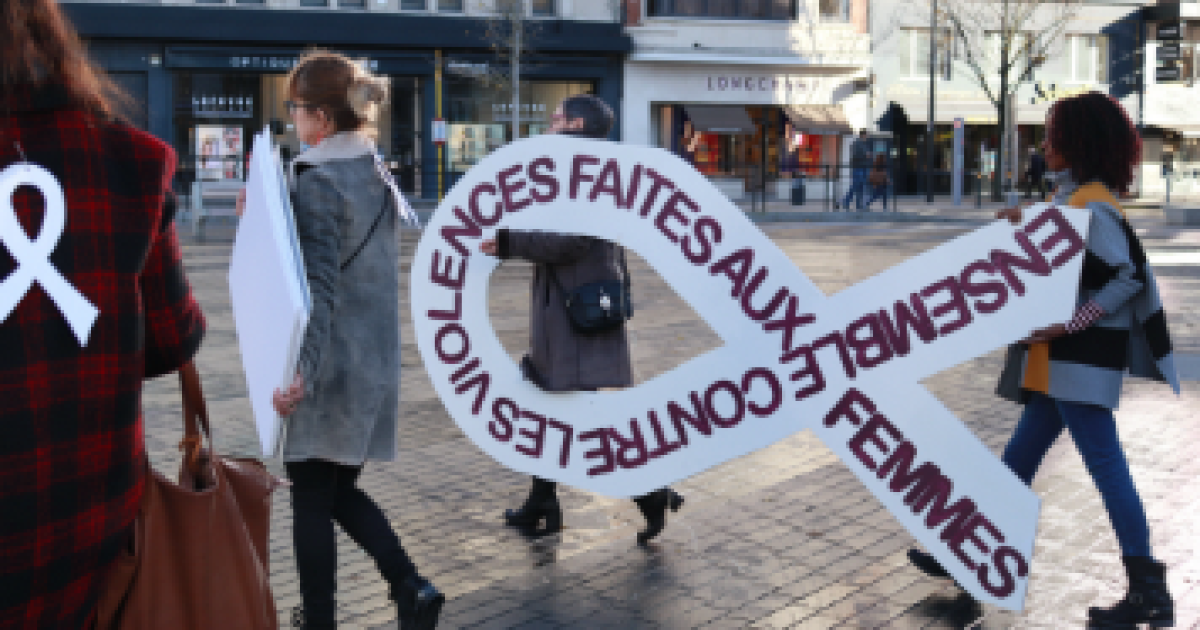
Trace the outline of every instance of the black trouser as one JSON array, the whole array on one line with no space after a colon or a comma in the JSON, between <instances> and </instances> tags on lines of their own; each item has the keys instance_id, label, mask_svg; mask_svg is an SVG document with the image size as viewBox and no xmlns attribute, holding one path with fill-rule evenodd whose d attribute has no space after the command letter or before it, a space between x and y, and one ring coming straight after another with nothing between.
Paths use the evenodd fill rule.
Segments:
<instances>
[{"instance_id":1,"label":"black trouser","mask_svg":"<svg viewBox=\"0 0 1200 630\"><path fill-rule=\"evenodd\" d=\"M340 525L343 531L372 557L384 578L394 589L408 577L416 575L416 570L383 512L355 483L363 467L345 465L319 460L285 463L287 475L292 483L293 540L306 624L317 626L332 624L335 618L336 547L333 523Z\"/></svg>"}]
</instances>

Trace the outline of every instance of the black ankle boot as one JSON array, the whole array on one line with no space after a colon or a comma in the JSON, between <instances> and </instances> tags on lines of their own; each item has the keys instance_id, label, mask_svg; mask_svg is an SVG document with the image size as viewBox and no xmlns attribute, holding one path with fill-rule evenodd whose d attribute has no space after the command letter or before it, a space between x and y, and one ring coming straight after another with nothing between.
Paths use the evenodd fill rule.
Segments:
<instances>
[{"instance_id":1,"label":"black ankle boot","mask_svg":"<svg viewBox=\"0 0 1200 630\"><path fill-rule=\"evenodd\" d=\"M433 630L436 626L445 598L430 582L418 576L412 576L393 589L392 598L397 606L399 630Z\"/></svg>"},{"instance_id":2,"label":"black ankle boot","mask_svg":"<svg viewBox=\"0 0 1200 630\"><path fill-rule=\"evenodd\" d=\"M527 534L540 536L559 532L562 528L562 515L556 494L556 483L534 476L530 493L521 508L517 510L506 510L504 517L507 525L520 528ZM545 526L539 529L539 525L544 520Z\"/></svg>"},{"instance_id":3,"label":"black ankle boot","mask_svg":"<svg viewBox=\"0 0 1200 630\"><path fill-rule=\"evenodd\" d=\"M1149 557L1122 556L1128 579L1128 592L1122 600L1110 608L1090 607L1088 628L1136 628L1137 624L1146 624L1153 628L1163 628L1174 627L1174 603L1168 591L1165 575L1165 565Z\"/></svg>"},{"instance_id":4,"label":"black ankle boot","mask_svg":"<svg viewBox=\"0 0 1200 630\"><path fill-rule=\"evenodd\" d=\"M659 534L665 528L666 514L667 508L676 513L684 502L683 496L668 488L664 488L643 496L634 499L635 503L646 520L647 528L637 535L637 541L639 545L644 545Z\"/></svg>"},{"instance_id":5,"label":"black ankle boot","mask_svg":"<svg viewBox=\"0 0 1200 630\"><path fill-rule=\"evenodd\" d=\"M931 554L915 549L910 549L907 554L909 562L914 566L930 577L943 578L951 578L950 574Z\"/></svg>"},{"instance_id":6,"label":"black ankle boot","mask_svg":"<svg viewBox=\"0 0 1200 630\"><path fill-rule=\"evenodd\" d=\"M325 623L307 622L302 606L295 606L291 612L291 627L303 630L336 630L337 627L335 622L331 621Z\"/></svg>"}]
</instances>

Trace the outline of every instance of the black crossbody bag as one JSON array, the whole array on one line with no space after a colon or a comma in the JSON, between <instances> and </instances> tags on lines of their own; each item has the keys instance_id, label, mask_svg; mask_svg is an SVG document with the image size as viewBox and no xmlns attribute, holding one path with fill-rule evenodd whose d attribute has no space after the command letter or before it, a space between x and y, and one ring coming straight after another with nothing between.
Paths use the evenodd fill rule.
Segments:
<instances>
[{"instance_id":1,"label":"black crossbody bag","mask_svg":"<svg viewBox=\"0 0 1200 630\"><path fill-rule=\"evenodd\" d=\"M625 251L622 247L620 259L622 278L618 280L609 280L587 283L568 291L563 288L553 270L553 265L547 265L547 271L552 282L564 298L566 311L573 329L580 334L594 334L620 328L634 315L631 297L632 283L627 268Z\"/></svg>"}]
</instances>

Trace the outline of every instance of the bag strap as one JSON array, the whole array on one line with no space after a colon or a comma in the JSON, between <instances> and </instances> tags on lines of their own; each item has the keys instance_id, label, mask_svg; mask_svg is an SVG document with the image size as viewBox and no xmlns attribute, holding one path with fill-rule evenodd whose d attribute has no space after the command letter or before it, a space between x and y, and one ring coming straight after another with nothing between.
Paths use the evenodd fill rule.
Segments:
<instances>
[{"instance_id":1,"label":"bag strap","mask_svg":"<svg viewBox=\"0 0 1200 630\"><path fill-rule=\"evenodd\" d=\"M622 274L622 282L627 292L632 292L632 280L627 268L626 255L626 251L624 247L616 245L620 250L620 259L619 263ZM546 264L546 268L552 282L558 290L569 302L570 297L561 284L553 268L554 264Z\"/></svg>"},{"instance_id":2,"label":"bag strap","mask_svg":"<svg viewBox=\"0 0 1200 630\"><path fill-rule=\"evenodd\" d=\"M199 374L193 362L190 361L179 369L178 373L182 395L184 415L184 436L180 444L180 450L184 452L185 461L188 468L195 471L200 464L204 441L206 437L210 450L213 445L211 429L206 403Z\"/></svg>"},{"instance_id":3,"label":"bag strap","mask_svg":"<svg viewBox=\"0 0 1200 630\"><path fill-rule=\"evenodd\" d=\"M383 217L386 213L388 196L385 191L382 208L369 229L367 234L357 248L346 261L340 265L340 271L344 272L363 250L370 240Z\"/></svg>"}]
</instances>

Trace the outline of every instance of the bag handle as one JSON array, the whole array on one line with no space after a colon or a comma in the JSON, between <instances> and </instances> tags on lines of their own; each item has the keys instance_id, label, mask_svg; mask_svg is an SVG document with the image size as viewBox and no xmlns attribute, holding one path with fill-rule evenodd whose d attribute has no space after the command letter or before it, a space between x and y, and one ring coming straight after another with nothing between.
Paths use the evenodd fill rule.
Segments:
<instances>
[{"instance_id":1,"label":"bag handle","mask_svg":"<svg viewBox=\"0 0 1200 630\"><path fill-rule=\"evenodd\" d=\"M203 392L201 379L193 361L189 361L178 370L178 374L181 388L184 414L184 436L179 445L180 450L184 452L185 463L189 470L198 472L203 464L202 457L203 445L206 437L211 450L213 443L211 428L205 398Z\"/></svg>"}]
</instances>

